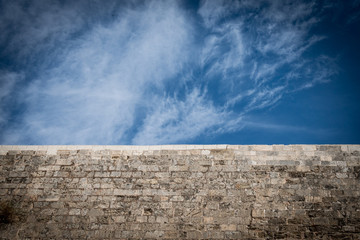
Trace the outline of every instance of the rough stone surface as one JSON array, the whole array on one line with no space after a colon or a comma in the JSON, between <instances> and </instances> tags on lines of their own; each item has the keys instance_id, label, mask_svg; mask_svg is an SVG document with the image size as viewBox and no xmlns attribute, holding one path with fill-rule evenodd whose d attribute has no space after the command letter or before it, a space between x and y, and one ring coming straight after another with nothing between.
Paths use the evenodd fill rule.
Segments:
<instances>
[{"instance_id":1,"label":"rough stone surface","mask_svg":"<svg viewBox=\"0 0 360 240\"><path fill-rule=\"evenodd\" d=\"M360 145L193 145L171 145L167 146L0 146L0 239L360 239Z\"/></svg>"}]
</instances>

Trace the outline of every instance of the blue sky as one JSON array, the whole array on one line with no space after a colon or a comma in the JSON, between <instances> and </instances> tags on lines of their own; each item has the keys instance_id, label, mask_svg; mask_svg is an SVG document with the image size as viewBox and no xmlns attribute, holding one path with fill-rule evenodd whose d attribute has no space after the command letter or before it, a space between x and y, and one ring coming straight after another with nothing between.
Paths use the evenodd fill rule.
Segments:
<instances>
[{"instance_id":1,"label":"blue sky","mask_svg":"<svg viewBox=\"0 0 360 240\"><path fill-rule=\"evenodd\" d=\"M98 1L94 0L80 1L12 1L0 0L0 144L299 144L360 143L360 1L275 1L269 0L219 1Z\"/></svg>"}]
</instances>

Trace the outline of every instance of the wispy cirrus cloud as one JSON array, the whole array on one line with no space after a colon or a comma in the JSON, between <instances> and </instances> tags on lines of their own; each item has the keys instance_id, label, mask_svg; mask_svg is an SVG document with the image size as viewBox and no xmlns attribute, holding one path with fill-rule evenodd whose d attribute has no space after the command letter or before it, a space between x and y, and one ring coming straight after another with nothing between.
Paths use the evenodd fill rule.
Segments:
<instances>
[{"instance_id":1,"label":"wispy cirrus cloud","mask_svg":"<svg viewBox=\"0 0 360 240\"><path fill-rule=\"evenodd\" d=\"M205 133L206 130L215 128L219 129L228 125L230 126L232 119L230 113L223 111L223 109L214 107L213 102L206 99L205 93L200 94L200 90L195 88L188 94L184 100L180 100L175 98L166 98L165 100L159 99L160 104L153 107L150 112L144 120L143 127L136 135L133 140L133 144L164 143L185 142Z\"/></svg>"},{"instance_id":2,"label":"wispy cirrus cloud","mask_svg":"<svg viewBox=\"0 0 360 240\"><path fill-rule=\"evenodd\" d=\"M303 55L308 49L326 37L310 34L312 27L322 19L313 14L315 3L307 3L300 1L256 1L227 1L219 5L219 1L203 1L199 13L202 17L205 25L209 30L210 34L206 36L202 59L214 59L208 62L209 66L207 74L214 74L214 78L218 79L221 73L221 81L230 87L226 88L228 100L225 106L234 106L238 102L245 101L244 111L267 107L272 105L281 99L282 95L289 91L303 90L305 86L309 86L328 81L336 72L335 68L328 68L329 64L333 66L334 60L323 56L319 56L310 60L306 59ZM236 17L229 18L234 13L238 13ZM217 33L222 37L217 37Z\"/></svg>"},{"instance_id":3,"label":"wispy cirrus cloud","mask_svg":"<svg viewBox=\"0 0 360 240\"><path fill-rule=\"evenodd\" d=\"M0 97L2 118L1 143L72 144L153 144L189 142L199 136L213 133L220 134L239 130L244 127L243 117L255 110L268 108L280 101L284 95L292 91L299 91L329 80L337 71L326 67L332 59L324 56L315 57L311 61L304 56L307 50L322 40L325 36L317 36L310 33L311 28L321 20L313 14L314 4L290 1L280 4L276 1L202 1L195 14L188 11L178 2L107 1L104 5L80 1L76 3L36 1L25 4L20 1L3 4L0 28L4 33L0 39L2 57L13 64L2 67ZM6 103L12 103L12 109L5 108ZM14 91L15 81L19 87ZM10 116L17 121L9 121ZM6 96L13 94L11 99Z\"/></svg>"}]
</instances>

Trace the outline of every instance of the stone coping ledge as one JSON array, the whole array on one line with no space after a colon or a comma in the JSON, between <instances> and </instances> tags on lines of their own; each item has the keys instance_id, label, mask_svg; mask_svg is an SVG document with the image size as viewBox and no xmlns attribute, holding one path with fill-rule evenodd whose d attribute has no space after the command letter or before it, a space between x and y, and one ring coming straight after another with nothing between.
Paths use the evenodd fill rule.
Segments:
<instances>
[{"instance_id":1,"label":"stone coping ledge","mask_svg":"<svg viewBox=\"0 0 360 240\"><path fill-rule=\"evenodd\" d=\"M360 144L288 144L290 145L282 144L265 145L251 144L246 145L216 144L203 145L193 144L187 144L173 145L168 145L0 145L0 150L46 150L50 149L65 150L78 150L82 149L91 150L190 150L197 149L201 150L205 149L238 149L243 147L264 148L268 148L269 150L273 147L295 147L297 148L302 147L306 148L310 147L323 146L351 146L360 146Z\"/></svg>"},{"instance_id":2,"label":"stone coping ledge","mask_svg":"<svg viewBox=\"0 0 360 240\"><path fill-rule=\"evenodd\" d=\"M9 151L47 151L48 154L55 154L59 150L86 150L99 151L103 150L126 151L130 151L141 152L145 151L168 150L224 150L229 149L241 151L311 151L316 151L321 150L322 147L340 147L342 151L360 151L360 145L354 144L305 144L283 145L230 145L226 144L216 145L189 145L183 144L185 145L0 145L0 154L3 154Z\"/></svg>"}]
</instances>

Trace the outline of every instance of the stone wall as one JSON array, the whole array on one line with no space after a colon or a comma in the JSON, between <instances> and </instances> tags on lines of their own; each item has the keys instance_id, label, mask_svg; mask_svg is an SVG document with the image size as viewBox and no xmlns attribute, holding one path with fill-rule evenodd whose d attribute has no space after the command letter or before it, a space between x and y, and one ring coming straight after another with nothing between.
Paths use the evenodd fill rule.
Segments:
<instances>
[{"instance_id":1,"label":"stone wall","mask_svg":"<svg viewBox=\"0 0 360 240\"><path fill-rule=\"evenodd\" d=\"M259 146L215 145L211 146L193 145L175 145L171 146L0 146L0 239L224 239L360 239L360 145L287 145Z\"/></svg>"}]
</instances>

